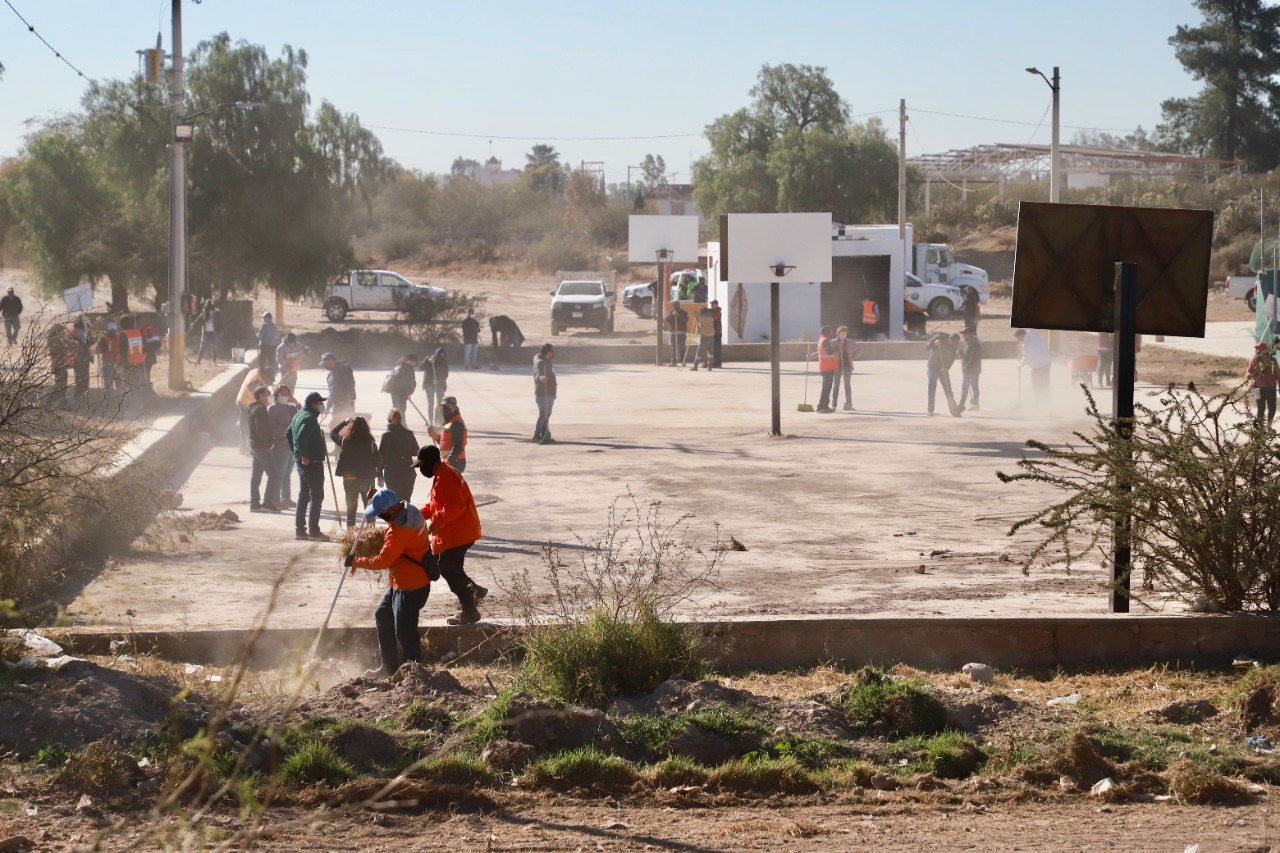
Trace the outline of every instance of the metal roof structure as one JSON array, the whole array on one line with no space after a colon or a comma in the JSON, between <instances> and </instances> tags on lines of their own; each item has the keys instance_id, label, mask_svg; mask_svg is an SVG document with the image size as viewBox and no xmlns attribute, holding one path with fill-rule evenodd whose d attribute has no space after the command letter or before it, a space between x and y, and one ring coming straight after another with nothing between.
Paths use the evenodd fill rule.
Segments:
<instances>
[{"instance_id":1,"label":"metal roof structure","mask_svg":"<svg viewBox=\"0 0 1280 853\"><path fill-rule=\"evenodd\" d=\"M1137 177L1161 179L1185 178L1208 179L1239 170L1244 165L1239 161L1220 160L1157 151L1063 145L1059 147L1060 169L1069 177L1073 172L1113 177ZM950 182L985 181L1003 184L1012 178L1047 178L1050 171L1050 146L1042 145L997 143L910 158L908 162L918 167L926 181L939 180Z\"/></svg>"}]
</instances>

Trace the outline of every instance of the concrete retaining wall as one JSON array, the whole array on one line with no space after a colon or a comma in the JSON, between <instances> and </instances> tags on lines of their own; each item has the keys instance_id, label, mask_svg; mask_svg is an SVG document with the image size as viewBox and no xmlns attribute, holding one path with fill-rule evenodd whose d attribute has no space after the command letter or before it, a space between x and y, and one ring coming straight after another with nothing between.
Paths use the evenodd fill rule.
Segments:
<instances>
[{"instance_id":1,"label":"concrete retaining wall","mask_svg":"<svg viewBox=\"0 0 1280 853\"><path fill-rule=\"evenodd\" d=\"M1192 660L1202 663L1222 662L1239 653L1272 659L1280 654L1280 617L1263 615L1189 616L1170 617L1121 616L1090 618L887 619L805 618L700 623L708 639L706 651L718 671L731 672L758 669L799 668L832 661L850 665L900 662L924 668L953 669L973 660L999 667L1041 668L1084 665L1115 666L1149 661ZM218 631L109 633L74 628L54 637L75 654L108 654L111 639L128 640L130 650L190 662L224 666L235 661L251 634L247 631ZM497 626L442 626L423 629L426 643L437 656L452 652L477 661L490 661L511 647L514 631ZM298 659L308 651L316 635L312 630L268 630L259 637L251 660L266 667ZM371 664L376 660L376 637L372 628L333 629L325 636L324 653L339 657L358 655Z\"/></svg>"}]
</instances>

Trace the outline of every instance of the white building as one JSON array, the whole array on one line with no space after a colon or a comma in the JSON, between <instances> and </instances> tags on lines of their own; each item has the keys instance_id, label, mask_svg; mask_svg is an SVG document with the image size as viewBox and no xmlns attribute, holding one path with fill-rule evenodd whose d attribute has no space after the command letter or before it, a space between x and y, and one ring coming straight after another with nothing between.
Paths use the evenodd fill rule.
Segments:
<instances>
[{"instance_id":1,"label":"white building","mask_svg":"<svg viewBox=\"0 0 1280 853\"><path fill-rule=\"evenodd\" d=\"M912 225L907 226L905 244L898 236L898 226L832 226L832 282L795 282L782 279L780 290L780 334L782 340L816 339L821 325L849 326L852 336L858 337L861 329L862 302L869 295L879 306L881 321L880 330L892 340L903 340L903 289L906 271L906 250L912 241ZM725 341L729 343L756 343L767 341L770 329L769 288L768 283L740 284L720 282L720 242L707 242L708 279L710 298L718 300L724 313ZM740 298L746 305L740 334L735 324L734 298Z\"/></svg>"}]
</instances>

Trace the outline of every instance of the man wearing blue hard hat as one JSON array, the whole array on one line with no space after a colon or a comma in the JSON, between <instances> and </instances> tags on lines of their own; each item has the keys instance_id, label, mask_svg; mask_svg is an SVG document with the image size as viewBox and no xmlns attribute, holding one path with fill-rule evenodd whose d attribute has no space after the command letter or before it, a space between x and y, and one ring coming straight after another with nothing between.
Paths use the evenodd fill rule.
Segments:
<instances>
[{"instance_id":1,"label":"man wearing blue hard hat","mask_svg":"<svg viewBox=\"0 0 1280 853\"><path fill-rule=\"evenodd\" d=\"M381 551L374 557L355 557L354 552L345 558L345 564L350 570L389 571L389 589L376 609L374 615L382 665L380 669L366 674L392 675L404 661L420 662L422 654L418 625L419 615L429 596L430 580L426 567L432 562L427 526L420 511L397 496L393 491L384 488L371 491L364 510L366 520L382 519L387 525Z\"/></svg>"}]
</instances>

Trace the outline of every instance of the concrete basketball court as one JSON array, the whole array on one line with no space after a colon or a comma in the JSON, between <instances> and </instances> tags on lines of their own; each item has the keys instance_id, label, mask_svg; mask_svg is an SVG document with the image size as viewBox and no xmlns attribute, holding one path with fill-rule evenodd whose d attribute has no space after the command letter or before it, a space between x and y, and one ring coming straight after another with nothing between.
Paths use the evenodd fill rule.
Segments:
<instances>
[{"instance_id":1,"label":"concrete basketball court","mask_svg":"<svg viewBox=\"0 0 1280 853\"><path fill-rule=\"evenodd\" d=\"M478 500L491 495L497 502L480 509L485 538L469 554L468 570L492 592L484 610L494 620L505 615L502 583L523 566L541 572L541 546L555 542L568 562L582 553L578 542L604 529L609 503L629 491L640 501L659 500L667 520L691 513L685 536L709 550L718 521L722 538L735 537L749 550L724 554L721 589L706 591L689 615L741 619L793 616L1086 616L1106 613L1105 572L1097 558L1071 571L1037 569L1024 578L1019 564L1032 539L1006 537L1010 522L1055 497L1045 489L997 482L996 470L1012 471L1028 437L1058 443L1086 424L1083 397L1060 364L1054 366L1052 402L1037 408L1011 360L988 360L982 376L982 410L950 418L940 397L937 416L925 414L925 364L920 361L859 362L853 380L855 413L797 413L805 394L803 363L785 363L782 390L784 438L770 438L768 364L736 364L711 373L651 366L559 366L559 396L550 426L559 443L540 447L529 442L536 414L529 368L453 372L448 391L457 396L470 431L468 480ZM101 572L68 607L77 625L178 630L248 628L263 610L278 576L292 563L270 624L286 628L319 627L340 576L335 544L295 542L292 515L248 513L249 464L228 430L191 448L191 467L177 478L185 499L180 514L231 509L243 519L232 532L200 532L190 540L116 556L119 566ZM361 572L343 588L333 626L368 624L386 578ZM377 435L390 401L379 390L384 371L358 371L359 411L372 413ZM441 582L423 611L424 624L439 624L457 604ZM307 370L300 376L298 397L325 386L323 370ZM338 531L327 483L324 531ZM424 503L430 482L420 478L413 502ZM816 404L819 381L810 374L807 400ZM421 418L410 414L410 424L424 441Z\"/></svg>"}]
</instances>

